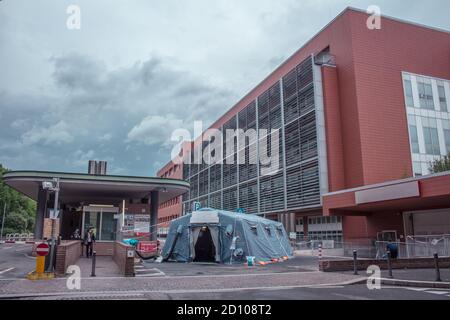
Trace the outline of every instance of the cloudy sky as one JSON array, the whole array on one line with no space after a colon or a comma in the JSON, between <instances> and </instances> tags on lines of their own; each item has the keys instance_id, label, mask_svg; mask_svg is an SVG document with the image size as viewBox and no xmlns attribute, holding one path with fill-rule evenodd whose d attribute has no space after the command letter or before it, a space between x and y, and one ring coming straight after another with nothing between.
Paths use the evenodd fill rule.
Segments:
<instances>
[{"instance_id":1,"label":"cloudy sky","mask_svg":"<svg viewBox=\"0 0 450 320\"><path fill-rule=\"evenodd\" d=\"M193 120L202 120L206 126L221 115L347 6L353 6L364 9L373 4L380 6L384 14L450 30L449 0L412 1L396 0L377 1L305 0L96 0L0 0L0 163L11 169L26 169L86 172L88 159L108 160L110 174L152 175L169 159L173 144L170 140L171 131L180 127L193 130ZM81 10L81 30L67 29L67 7L75 3Z\"/></svg>"}]
</instances>

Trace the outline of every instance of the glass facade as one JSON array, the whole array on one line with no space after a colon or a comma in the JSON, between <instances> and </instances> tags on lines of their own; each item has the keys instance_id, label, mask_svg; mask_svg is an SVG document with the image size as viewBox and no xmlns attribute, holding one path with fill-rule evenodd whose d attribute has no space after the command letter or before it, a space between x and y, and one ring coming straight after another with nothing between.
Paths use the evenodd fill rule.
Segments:
<instances>
[{"instance_id":1,"label":"glass facade","mask_svg":"<svg viewBox=\"0 0 450 320\"><path fill-rule=\"evenodd\" d=\"M223 164L184 164L183 178L191 184L190 192L183 196L183 212L191 211L193 203L199 201L205 206L232 211L242 208L246 213L258 213L262 214L284 212L288 210L321 206L320 159L318 147L318 137L320 130L317 125L318 112L323 112L323 106L318 108L314 68L321 68L314 65L312 56L301 63L284 77L280 79L242 110L225 123L222 128L223 138ZM226 135L226 129L256 130L258 134L254 141L245 136L230 137ZM260 161L262 153L276 158L278 162L274 169L267 167ZM235 142L234 147L226 153L226 148L231 140ZM259 131L266 128L266 133ZM234 160L232 165L227 160Z\"/></svg>"},{"instance_id":2,"label":"glass facade","mask_svg":"<svg viewBox=\"0 0 450 320\"><path fill-rule=\"evenodd\" d=\"M118 212L118 208L98 208L91 206L86 206L83 210L83 223L82 236L84 236L84 233L92 227L96 238L100 241L115 241L117 232L118 223L114 216Z\"/></svg>"},{"instance_id":3,"label":"glass facade","mask_svg":"<svg viewBox=\"0 0 450 320\"><path fill-rule=\"evenodd\" d=\"M450 114L448 111L447 98L450 94L450 81L419 75L403 72L403 83L405 99L405 106L407 114L413 166L413 171L415 176L420 176L429 174L430 163L439 158L450 153Z\"/></svg>"}]
</instances>

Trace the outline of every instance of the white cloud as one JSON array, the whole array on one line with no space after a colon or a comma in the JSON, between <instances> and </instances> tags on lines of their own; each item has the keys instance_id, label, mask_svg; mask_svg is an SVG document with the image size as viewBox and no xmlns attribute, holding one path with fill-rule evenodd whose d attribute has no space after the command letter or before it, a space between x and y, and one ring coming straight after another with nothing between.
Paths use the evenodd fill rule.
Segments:
<instances>
[{"instance_id":1,"label":"white cloud","mask_svg":"<svg viewBox=\"0 0 450 320\"><path fill-rule=\"evenodd\" d=\"M99 138L100 141L105 142L110 141L112 138L112 134L108 133L107 133L103 135Z\"/></svg>"},{"instance_id":2,"label":"white cloud","mask_svg":"<svg viewBox=\"0 0 450 320\"><path fill-rule=\"evenodd\" d=\"M30 130L26 132L22 135L22 140L23 144L27 146L41 143L47 146L55 144L58 145L62 144L71 143L74 139L72 135L69 131L69 127L65 121L61 120L56 124L52 126L46 127L34 127Z\"/></svg>"},{"instance_id":3,"label":"white cloud","mask_svg":"<svg viewBox=\"0 0 450 320\"><path fill-rule=\"evenodd\" d=\"M158 145L158 144L166 146L170 145L172 132L177 129L183 128L184 125L183 120L176 118L173 114L169 114L164 116L149 116L145 118L138 124L132 128L129 132L127 136L127 142L136 142L143 143L147 145Z\"/></svg>"}]
</instances>

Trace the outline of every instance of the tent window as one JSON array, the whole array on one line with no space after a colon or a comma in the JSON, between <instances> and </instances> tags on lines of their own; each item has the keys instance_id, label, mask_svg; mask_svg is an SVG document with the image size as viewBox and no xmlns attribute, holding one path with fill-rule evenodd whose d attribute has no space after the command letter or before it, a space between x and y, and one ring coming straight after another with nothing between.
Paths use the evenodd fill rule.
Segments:
<instances>
[{"instance_id":1,"label":"tent window","mask_svg":"<svg viewBox=\"0 0 450 320\"><path fill-rule=\"evenodd\" d=\"M257 225L251 225L250 227L253 233L256 235L258 234L257 231Z\"/></svg>"},{"instance_id":2,"label":"tent window","mask_svg":"<svg viewBox=\"0 0 450 320\"><path fill-rule=\"evenodd\" d=\"M229 225L227 225L225 232L228 237L231 237L233 234L233 227L230 223Z\"/></svg>"},{"instance_id":3,"label":"tent window","mask_svg":"<svg viewBox=\"0 0 450 320\"><path fill-rule=\"evenodd\" d=\"M279 236L283 236L283 232L282 227L278 226L277 229Z\"/></svg>"}]
</instances>

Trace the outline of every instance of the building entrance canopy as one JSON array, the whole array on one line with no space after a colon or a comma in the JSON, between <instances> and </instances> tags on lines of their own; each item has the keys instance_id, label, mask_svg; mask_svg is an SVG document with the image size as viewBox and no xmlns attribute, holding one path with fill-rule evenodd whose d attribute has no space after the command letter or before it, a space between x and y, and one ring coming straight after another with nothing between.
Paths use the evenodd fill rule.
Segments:
<instances>
[{"instance_id":1,"label":"building entrance canopy","mask_svg":"<svg viewBox=\"0 0 450 320\"><path fill-rule=\"evenodd\" d=\"M124 201L128 203L144 203L149 207L151 227L156 226L158 206L168 200L180 196L189 190L189 183L181 180L144 177L101 175L97 175L73 173L26 171L12 171L4 174L4 183L37 202L37 209L35 233L37 239L43 237L44 218L48 216L49 209L54 207L48 203L49 195L42 187L42 182L51 181L55 178L59 179L59 206L64 212L69 211L68 207L74 207L94 205L117 206ZM62 228L64 229L65 219L64 215ZM74 225L71 220L69 224Z\"/></svg>"}]
</instances>

